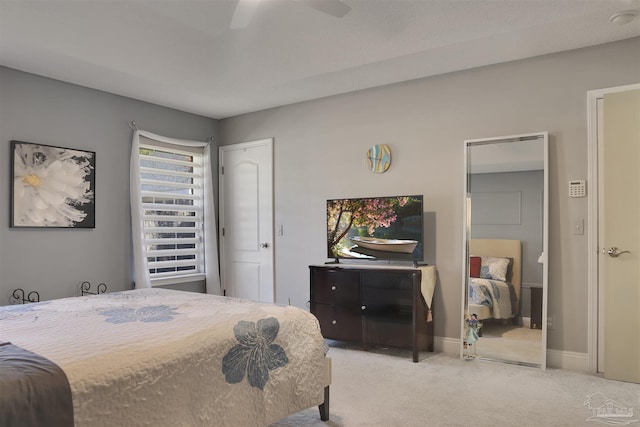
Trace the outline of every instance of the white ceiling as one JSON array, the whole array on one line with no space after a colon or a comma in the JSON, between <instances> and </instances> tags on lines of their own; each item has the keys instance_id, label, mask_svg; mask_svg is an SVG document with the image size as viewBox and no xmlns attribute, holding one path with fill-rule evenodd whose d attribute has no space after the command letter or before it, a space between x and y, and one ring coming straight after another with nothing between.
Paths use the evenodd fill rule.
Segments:
<instances>
[{"instance_id":1,"label":"white ceiling","mask_svg":"<svg viewBox=\"0 0 640 427\"><path fill-rule=\"evenodd\" d=\"M237 0L83 0L0 0L0 65L215 118L222 118L312 99L423 77L640 36L640 16L628 25L614 25L609 22L610 15L623 10L640 9L640 0L342 0L353 9L343 18L332 17L295 0L262 0L246 28L231 30L230 24Z\"/></svg>"}]
</instances>

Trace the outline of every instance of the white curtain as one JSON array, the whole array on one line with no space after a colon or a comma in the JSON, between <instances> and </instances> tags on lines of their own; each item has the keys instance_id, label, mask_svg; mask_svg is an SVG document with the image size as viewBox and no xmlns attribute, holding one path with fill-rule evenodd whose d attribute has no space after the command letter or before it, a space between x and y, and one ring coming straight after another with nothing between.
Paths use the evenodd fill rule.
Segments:
<instances>
[{"instance_id":1,"label":"white curtain","mask_svg":"<svg viewBox=\"0 0 640 427\"><path fill-rule=\"evenodd\" d=\"M134 280L137 288L151 287L148 266L143 244L144 240L142 216L142 211L140 207L141 191L139 156L140 136L164 143L192 147L203 147L204 202L204 237L205 259L206 292L212 294L220 294L220 282L218 260L217 240L213 194L213 186L210 143L205 142L175 139L158 135L142 130L135 130L133 135L130 166L130 194L134 267Z\"/></svg>"}]
</instances>

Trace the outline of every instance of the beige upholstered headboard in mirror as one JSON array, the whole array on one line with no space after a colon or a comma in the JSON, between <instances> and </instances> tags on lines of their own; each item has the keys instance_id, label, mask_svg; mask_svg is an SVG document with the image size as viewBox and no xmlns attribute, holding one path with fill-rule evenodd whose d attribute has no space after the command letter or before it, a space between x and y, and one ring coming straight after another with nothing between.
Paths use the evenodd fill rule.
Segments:
<instances>
[{"instance_id":1,"label":"beige upholstered headboard in mirror","mask_svg":"<svg viewBox=\"0 0 640 427\"><path fill-rule=\"evenodd\" d=\"M520 302L522 273L521 274L522 260L522 246L520 240L483 239L469 239L469 252L471 256L484 256L513 258L511 280L516 296L517 301Z\"/></svg>"}]
</instances>

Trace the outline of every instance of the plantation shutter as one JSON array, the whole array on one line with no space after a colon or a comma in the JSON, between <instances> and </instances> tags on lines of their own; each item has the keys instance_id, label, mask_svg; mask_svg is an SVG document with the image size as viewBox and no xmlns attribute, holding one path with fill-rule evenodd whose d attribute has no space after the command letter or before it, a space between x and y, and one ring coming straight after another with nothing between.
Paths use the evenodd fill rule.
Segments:
<instances>
[{"instance_id":1,"label":"plantation shutter","mask_svg":"<svg viewBox=\"0 0 640 427\"><path fill-rule=\"evenodd\" d=\"M140 144L140 155L141 201L144 241L150 278L173 277L204 273L203 228L203 202L202 148L181 147L180 149L151 141L145 138L148 142Z\"/></svg>"},{"instance_id":2,"label":"plantation shutter","mask_svg":"<svg viewBox=\"0 0 640 427\"><path fill-rule=\"evenodd\" d=\"M132 228L134 247L134 272L136 288L205 280L208 293L219 293L219 280L217 260L217 243L213 207L213 197L209 147L207 143L171 139L142 131L135 131L132 148L131 169L131 186Z\"/></svg>"}]
</instances>

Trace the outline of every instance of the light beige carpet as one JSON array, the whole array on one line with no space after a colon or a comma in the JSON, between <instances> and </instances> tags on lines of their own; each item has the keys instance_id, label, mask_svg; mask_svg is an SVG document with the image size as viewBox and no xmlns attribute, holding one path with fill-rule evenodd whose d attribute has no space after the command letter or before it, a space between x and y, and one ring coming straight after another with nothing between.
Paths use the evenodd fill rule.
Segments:
<instances>
[{"instance_id":1,"label":"light beige carpet","mask_svg":"<svg viewBox=\"0 0 640 427\"><path fill-rule=\"evenodd\" d=\"M640 385L606 380L595 375L556 369L539 370L534 368L477 360L463 361L456 357L441 354L423 353L419 363L412 363L409 352L404 351L380 349L368 352L357 350L355 346L332 342L328 355L333 359L333 383L331 387L330 422L320 422L318 408L312 408L279 421L270 427L323 427L376 427L471 426L477 427L552 426L590 426L607 425L597 421L587 421L592 414L590 407L583 405L589 396L598 393L622 407L632 409L636 419L640 418ZM640 425L640 421L631 425Z\"/></svg>"}]
</instances>

